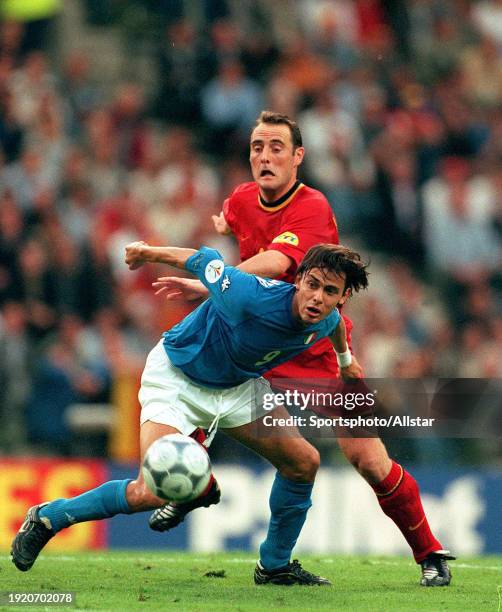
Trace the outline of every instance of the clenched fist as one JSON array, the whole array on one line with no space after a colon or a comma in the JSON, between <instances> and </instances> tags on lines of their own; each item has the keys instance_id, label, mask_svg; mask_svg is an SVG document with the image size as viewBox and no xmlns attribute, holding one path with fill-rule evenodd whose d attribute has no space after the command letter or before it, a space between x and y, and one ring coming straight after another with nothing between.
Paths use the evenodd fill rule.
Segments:
<instances>
[{"instance_id":1,"label":"clenched fist","mask_svg":"<svg viewBox=\"0 0 502 612\"><path fill-rule=\"evenodd\" d=\"M126 246L125 251L125 262L128 266L130 270L135 270L141 267L147 261L146 257L146 253L149 245L143 241L135 241Z\"/></svg>"}]
</instances>

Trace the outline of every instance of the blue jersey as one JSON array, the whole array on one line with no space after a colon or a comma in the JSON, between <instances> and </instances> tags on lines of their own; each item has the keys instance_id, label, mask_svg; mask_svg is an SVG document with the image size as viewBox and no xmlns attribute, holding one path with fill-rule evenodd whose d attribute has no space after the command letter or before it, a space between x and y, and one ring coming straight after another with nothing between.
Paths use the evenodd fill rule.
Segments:
<instances>
[{"instance_id":1,"label":"blue jersey","mask_svg":"<svg viewBox=\"0 0 502 612\"><path fill-rule=\"evenodd\" d=\"M292 311L292 302L295 291L294 285L279 281L260 278L224 264L221 255L214 249L203 247L185 263L186 269L196 275L209 290L210 298L171 329L164 333L164 347L172 364L182 370L184 374L199 385L216 388L228 388L236 386L251 378L257 378L267 371L307 349L315 342L334 333L341 316L336 308L322 321L306 327L294 319Z\"/></svg>"}]
</instances>

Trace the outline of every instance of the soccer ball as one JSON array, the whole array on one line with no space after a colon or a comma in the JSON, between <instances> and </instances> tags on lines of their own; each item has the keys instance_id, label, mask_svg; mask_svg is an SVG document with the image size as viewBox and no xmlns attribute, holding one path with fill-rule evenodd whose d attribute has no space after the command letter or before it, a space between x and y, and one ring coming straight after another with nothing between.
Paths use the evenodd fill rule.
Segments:
<instances>
[{"instance_id":1,"label":"soccer ball","mask_svg":"<svg viewBox=\"0 0 502 612\"><path fill-rule=\"evenodd\" d=\"M200 444L190 437L179 434L170 434L157 439L147 450L143 463L142 472L146 485L154 495L166 500L185 503L191 501L199 496L208 485L211 474L211 466L208 454Z\"/></svg>"}]
</instances>

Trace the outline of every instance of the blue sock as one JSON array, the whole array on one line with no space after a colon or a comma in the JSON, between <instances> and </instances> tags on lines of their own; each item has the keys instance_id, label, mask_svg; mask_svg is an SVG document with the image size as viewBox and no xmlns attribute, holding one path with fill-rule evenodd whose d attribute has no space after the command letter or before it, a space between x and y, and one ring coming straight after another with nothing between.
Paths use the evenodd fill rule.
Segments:
<instances>
[{"instance_id":1,"label":"blue sock","mask_svg":"<svg viewBox=\"0 0 502 612\"><path fill-rule=\"evenodd\" d=\"M312 506L311 497L313 483L301 483L286 479L277 472L270 496L269 502L271 514L267 537L260 547L260 561L264 568L268 570L278 569L287 565L290 561L292 551L305 521L308 510Z\"/></svg>"},{"instance_id":2,"label":"blue sock","mask_svg":"<svg viewBox=\"0 0 502 612\"><path fill-rule=\"evenodd\" d=\"M65 499L56 499L40 509L39 516L49 519L53 530L57 532L73 524L93 520L108 518L120 513L131 514L126 498L126 488L131 479L109 481L98 487L73 498Z\"/></svg>"}]
</instances>

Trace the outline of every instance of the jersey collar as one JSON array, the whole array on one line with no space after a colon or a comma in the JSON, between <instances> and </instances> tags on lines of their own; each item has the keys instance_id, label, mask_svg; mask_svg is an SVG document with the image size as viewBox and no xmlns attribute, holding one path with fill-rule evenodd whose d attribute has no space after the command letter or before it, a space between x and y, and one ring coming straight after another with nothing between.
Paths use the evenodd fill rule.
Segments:
<instances>
[{"instance_id":1,"label":"jersey collar","mask_svg":"<svg viewBox=\"0 0 502 612\"><path fill-rule=\"evenodd\" d=\"M288 205L296 194L304 185L298 179L291 188L282 196L278 199L272 202L266 202L262 197L260 193L258 193L258 202L260 207L265 210L269 212L274 212Z\"/></svg>"}]
</instances>

